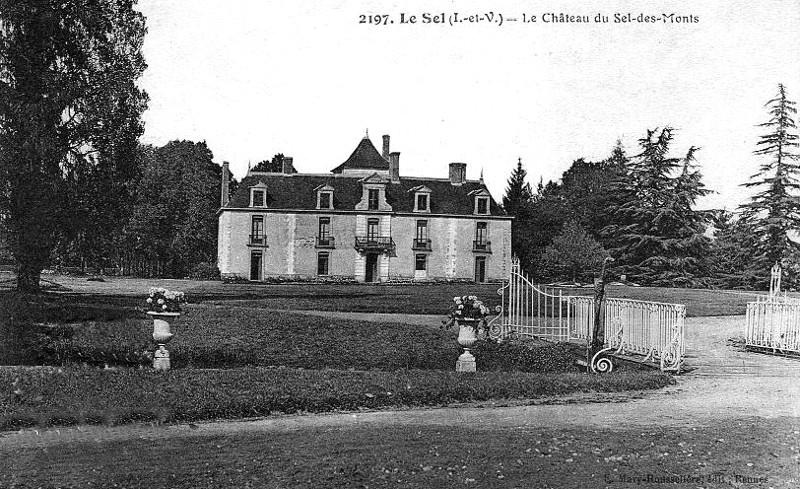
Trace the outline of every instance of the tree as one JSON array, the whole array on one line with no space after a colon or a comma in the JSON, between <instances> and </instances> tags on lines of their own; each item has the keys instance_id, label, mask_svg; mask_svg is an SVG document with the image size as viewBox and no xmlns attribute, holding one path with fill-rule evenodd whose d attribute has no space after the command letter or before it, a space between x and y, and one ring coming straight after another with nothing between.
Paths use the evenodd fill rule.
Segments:
<instances>
[{"instance_id":1,"label":"tree","mask_svg":"<svg viewBox=\"0 0 800 489\"><path fill-rule=\"evenodd\" d=\"M118 165L133 151L130 144L141 132L139 117L146 104L146 95L134 85L146 67L141 52L145 29L144 17L133 9L134 0L0 0L0 168L0 212L9 235L11 248L18 265L17 286L21 291L38 292L40 274L64 228L63 223L71 223L75 216L67 211L73 185L80 186L89 166L104 165L104 178L115 179L127 164Z\"/></svg>"},{"instance_id":2,"label":"tree","mask_svg":"<svg viewBox=\"0 0 800 489\"><path fill-rule=\"evenodd\" d=\"M695 166L695 155L697 148L691 147L683 158L669 156L670 145L673 139L673 128L666 127L661 130L648 130L646 136L639 140L641 151L631 162L625 191L634 197L615 209L614 218L616 222L608 226L604 232L620 244L611 251L622 267L619 271L633 275L634 279L655 285L680 286L697 285L705 274L704 259L708 254L709 240L704 234L707 220L707 213L693 209L697 199L709 192L702 183L702 176Z\"/></svg>"},{"instance_id":3,"label":"tree","mask_svg":"<svg viewBox=\"0 0 800 489\"><path fill-rule=\"evenodd\" d=\"M630 195L625 190L628 160L620 141L617 141L610 157L600 162L590 162L580 158L574 161L570 168L562 174L560 192L569 211L570 218L574 219L594 237L606 246L611 246L613 243L606 243L602 231L607 226L613 223L613 210L631 199Z\"/></svg>"},{"instance_id":4,"label":"tree","mask_svg":"<svg viewBox=\"0 0 800 489\"><path fill-rule=\"evenodd\" d=\"M591 277L599 268L608 254L598 242L574 219L564 224L562 231L554 238L552 242L545 250L542 256L543 268L548 271L547 276L567 278L575 282L585 277Z\"/></svg>"},{"instance_id":5,"label":"tree","mask_svg":"<svg viewBox=\"0 0 800 489\"><path fill-rule=\"evenodd\" d=\"M546 184L540 181L532 201L529 224L525 236L529 244L529 262L523 264L528 272L536 279L543 278L545 270L542 265L542 256L546 248L559 233L564 225L569 219L569 209L557 183L550 181Z\"/></svg>"},{"instance_id":6,"label":"tree","mask_svg":"<svg viewBox=\"0 0 800 489\"><path fill-rule=\"evenodd\" d=\"M277 153L279 154L274 155L271 161L269 160L264 160L258 163L256 166L252 168L252 171L268 172L277 173L282 173L284 170L284 165L283 165L285 156L281 153ZM297 173L293 168L288 172L293 173Z\"/></svg>"},{"instance_id":7,"label":"tree","mask_svg":"<svg viewBox=\"0 0 800 489\"><path fill-rule=\"evenodd\" d=\"M739 289L752 289L758 285L759 278L752 268L756 246L758 239L752 232L752 225L744 219L726 211L711 212L711 220L714 230L709 259L709 274L713 281L713 285L720 288Z\"/></svg>"},{"instance_id":8,"label":"tree","mask_svg":"<svg viewBox=\"0 0 800 489\"><path fill-rule=\"evenodd\" d=\"M521 260L521 263L526 264L530 263L531 241L531 206L533 197L530 184L526 182L527 172L523 166L520 158L507 183L505 194L502 199L503 208L507 214L515 218L512 222L512 253Z\"/></svg>"},{"instance_id":9,"label":"tree","mask_svg":"<svg viewBox=\"0 0 800 489\"><path fill-rule=\"evenodd\" d=\"M768 129L768 133L760 137L754 155L768 157L760 166L759 172L750 177L750 181L743 186L760 189L747 204L742 206L746 220L753 223L753 231L759 238L756 244L756 251L752 266L758 273L762 286L768 279L771 266L784 261L794 252L797 246L789 237L790 233L797 230L797 223L800 218L800 202L795 194L800 187L798 180L800 169L797 150L798 138L794 115L797 111L795 103L787 98L785 86L778 84L778 95L765 104L771 116L768 121L758 125Z\"/></svg>"},{"instance_id":10,"label":"tree","mask_svg":"<svg viewBox=\"0 0 800 489\"><path fill-rule=\"evenodd\" d=\"M147 147L143 148L142 176L135 193L135 203L130 220L124 231L123 242L128 243L127 267L139 275L185 277L193 266L203 262L213 262L216 257L217 233L217 219L216 212L220 205L219 184L221 177L221 167L213 162L213 155L204 142L196 143L189 141L172 141L160 148Z\"/></svg>"}]
</instances>

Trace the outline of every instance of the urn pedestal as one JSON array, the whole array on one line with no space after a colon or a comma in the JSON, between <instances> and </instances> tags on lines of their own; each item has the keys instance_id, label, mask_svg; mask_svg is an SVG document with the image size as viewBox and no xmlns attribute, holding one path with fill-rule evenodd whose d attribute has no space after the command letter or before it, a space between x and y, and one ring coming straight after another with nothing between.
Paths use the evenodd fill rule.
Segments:
<instances>
[{"instance_id":1,"label":"urn pedestal","mask_svg":"<svg viewBox=\"0 0 800 489\"><path fill-rule=\"evenodd\" d=\"M459 329L458 342L465 350L459 357L456 363L456 372L476 372L476 362L475 357L471 354L470 349L478 340L476 330L478 319L459 319L455 321Z\"/></svg>"},{"instance_id":2,"label":"urn pedestal","mask_svg":"<svg viewBox=\"0 0 800 489\"><path fill-rule=\"evenodd\" d=\"M169 352L165 347L168 342L172 339L173 335L171 331L171 322L177 319L181 313L171 312L166 312L160 313L151 311L146 313L153 318L153 339L158 345L154 354L153 367L156 370L167 370L171 369Z\"/></svg>"}]
</instances>

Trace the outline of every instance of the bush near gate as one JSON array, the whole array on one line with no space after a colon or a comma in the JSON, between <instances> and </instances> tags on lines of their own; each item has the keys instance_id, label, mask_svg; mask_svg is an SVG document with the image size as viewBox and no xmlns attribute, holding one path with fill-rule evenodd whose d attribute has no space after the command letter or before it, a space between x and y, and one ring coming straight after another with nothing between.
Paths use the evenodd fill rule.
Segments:
<instances>
[{"instance_id":1,"label":"bush near gate","mask_svg":"<svg viewBox=\"0 0 800 489\"><path fill-rule=\"evenodd\" d=\"M573 348L566 344L537 342L521 338L512 338L499 342L488 340L478 342L471 350L478 360L480 369L491 371L508 371L539 372L543 373L572 371L576 369Z\"/></svg>"}]
</instances>

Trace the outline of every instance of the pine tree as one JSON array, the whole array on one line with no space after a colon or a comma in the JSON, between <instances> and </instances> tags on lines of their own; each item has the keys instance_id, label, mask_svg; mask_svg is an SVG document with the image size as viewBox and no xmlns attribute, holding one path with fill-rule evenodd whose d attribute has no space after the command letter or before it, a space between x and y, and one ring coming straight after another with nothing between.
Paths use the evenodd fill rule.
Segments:
<instances>
[{"instance_id":1,"label":"pine tree","mask_svg":"<svg viewBox=\"0 0 800 489\"><path fill-rule=\"evenodd\" d=\"M527 172L523 166L520 158L507 183L505 194L502 199L502 206L506 213L515 218L512 222L512 253L519 258L524 267L530 262L531 244L530 240L532 228L531 216L532 218L531 208L533 196L530 184L526 182Z\"/></svg>"},{"instance_id":2,"label":"pine tree","mask_svg":"<svg viewBox=\"0 0 800 489\"><path fill-rule=\"evenodd\" d=\"M692 209L697 199L709 192L703 187L701 175L694 165L696 147L691 147L684 158L669 157L670 145L673 139L673 128L665 127L662 131L648 130L647 135L639 141L642 151L630 162L628 178L624 191L634 197L618 207L615 212L616 223L606 231L606 236L618 244L613 251L618 263L624 267L619 271L631 274L634 280L656 285L686 286L696 284L704 272L703 256L707 256L709 241L704 234L707 216L702 212Z\"/></svg>"},{"instance_id":3,"label":"pine tree","mask_svg":"<svg viewBox=\"0 0 800 489\"><path fill-rule=\"evenodd\" d=\"M759 285L763 285L767 282L771 266L785 261L793 252L797 245L789 239L790 233L797 230L797 223L800 218L800 202L795 192L800 188L798 181L800 170L797 151L798 143L797 129L794 116L797 112L794 102L788 99L785 87L779 83L777 96L766 103L771 117L768 121L757 126L766 128L770 131L759 138L754 155L769 157L761 165L758 173L754 174L744 186L760 189L747 204L742 206L745 219L753 224L752 230L759 239L756 243L756 251L752 265L752 271L759 276ZM795 277L787 277L794 281Z\"/></svg>"}]
</instances>

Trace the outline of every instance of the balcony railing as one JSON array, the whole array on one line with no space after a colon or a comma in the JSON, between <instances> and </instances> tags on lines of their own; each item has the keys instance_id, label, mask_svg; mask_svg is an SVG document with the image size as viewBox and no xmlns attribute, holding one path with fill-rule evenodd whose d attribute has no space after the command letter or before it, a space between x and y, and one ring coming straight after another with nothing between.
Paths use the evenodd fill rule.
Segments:
<instances>
[{"instance_id":1,"label":"balcony railing","mask_svg":"<svg viewBox=\"0 0 800 489\"><path fill-rule=\"evenodd\" d=\"M473 240L473 252L491 253L491 242L484 240Z\"/></svg>"},{"instance_id":2,"label":"balcony railing","mask_svg":"<svg viewBox=\"0 0 800 489\"><path fill-rule=\"evenodd\" d=\"M431 251L431 239L427 239L415 238L412 244L412 249L416 251Z\"/></svg>"},{"instance_id":3,"label":"balcony railing","mask_svg":"<svg viewBox=\"0 0 800 489\"><path fill-rule=\"evenodd\" d=\"M316 248L335 248L335 238L331 236L316 236Z\"/></svg>"},{"instance_id":4,"label":"balcony railing","mask_svg":"<svg viewBox=\"0 0 800 489\"><path fill-rule=\"evenodd\" d=\"M355 236L354 248L360 252L369 251L385 251L395 249L395 244L391 237L365 236Z\"/></svg>"},{"instance_id":5,"label":"balcony railing","mask_svg":"<svg viewBox=\"0 0 800 489\"><path fill-rule=\"evenodd\" d=\"M262 246L267 247L266 240L266 235L260 234L250 234L249 236L248 245L253 246Z\"/></svg>"}]
</instances>

